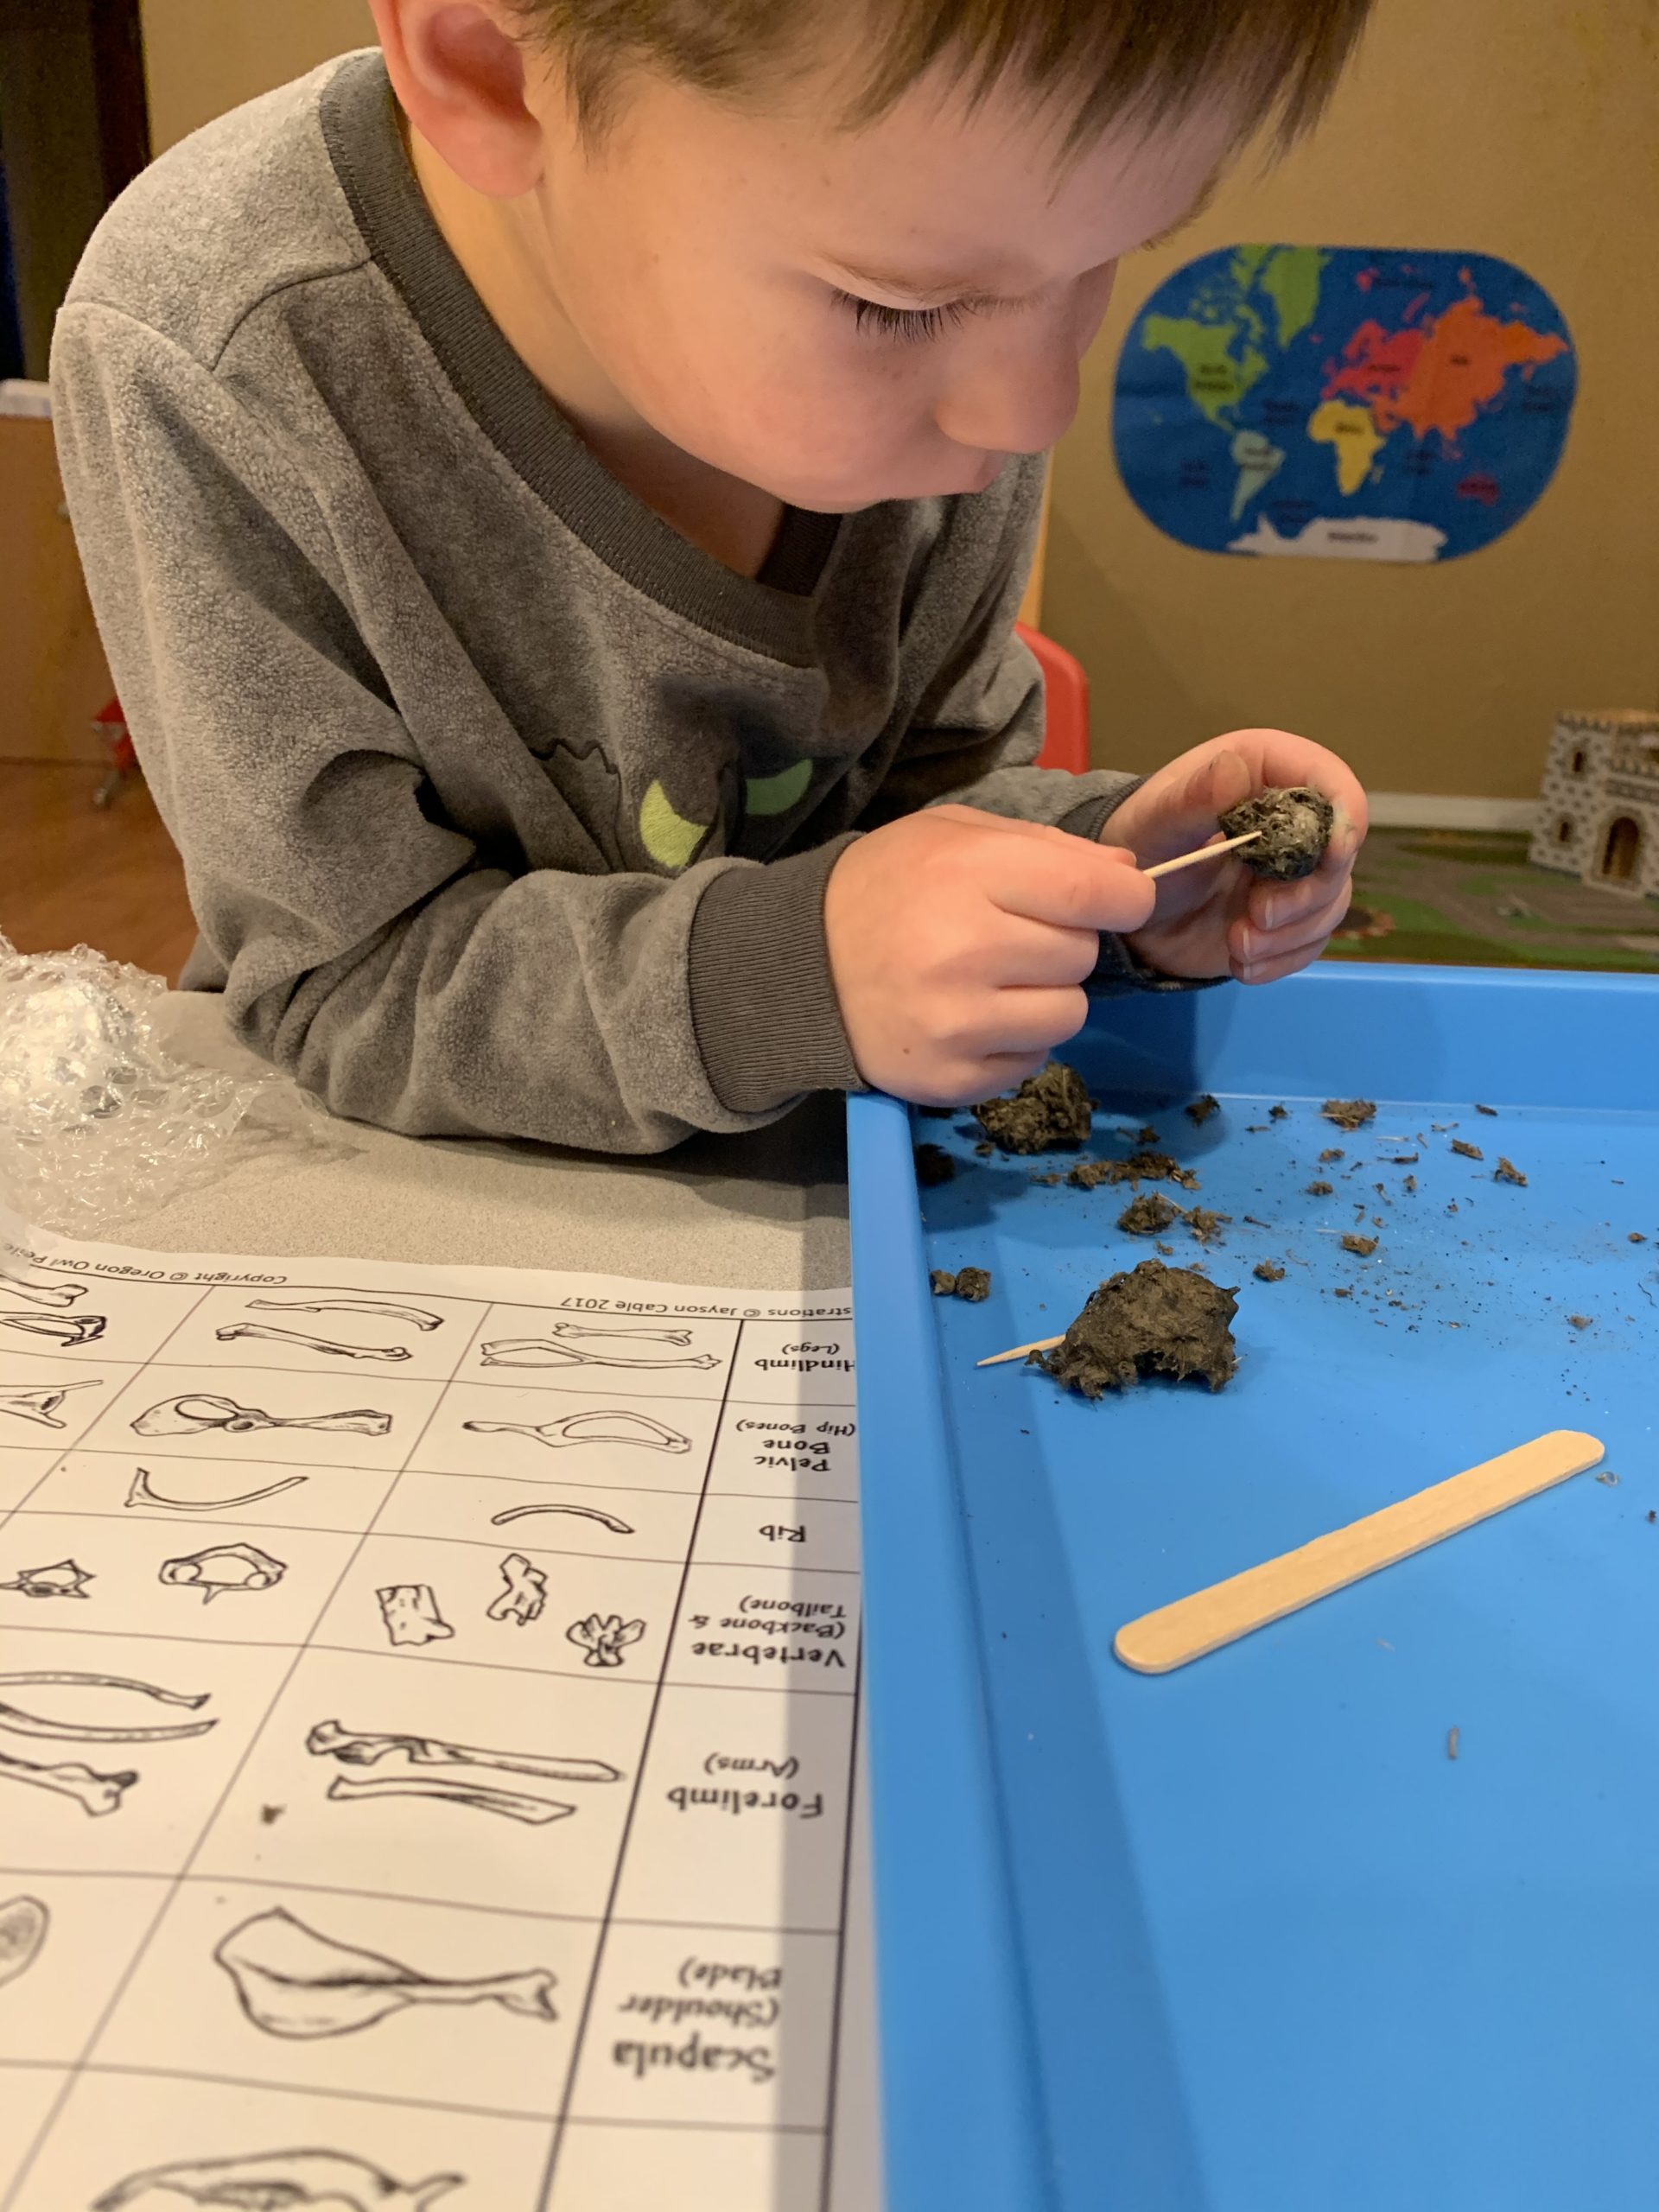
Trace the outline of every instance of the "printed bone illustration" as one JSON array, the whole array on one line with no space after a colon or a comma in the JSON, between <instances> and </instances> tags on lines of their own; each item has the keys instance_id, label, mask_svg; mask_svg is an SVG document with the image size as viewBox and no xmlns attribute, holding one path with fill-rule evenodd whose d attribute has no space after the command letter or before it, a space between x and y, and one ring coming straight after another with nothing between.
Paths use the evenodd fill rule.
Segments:
<instances>
[{"instance_id":1,"label":"printed bone illustration","mask_svg":"<svg viewBox=\"0 0 1659 2212\"><path fill-rule=\"evenodd\" d=\"M411 1355L404 1346L366 1346L321 1338L296 1331L254 1323L238 1323L215 1331L218 1341L229 1342L245 1338L271 1341L349 1358L396 1362L406 1361Z\"/></svg>"},{"instance_id":2,"label":"printed bone illustration","mask_svg":"<svg viewBox=\"0 0 1659 2212\"><path fill-rule=\"evenodd\" d=\"M34 1599L86 1599L85 1585L96 1578L70 1558L57 1563L37 1568L22 1568L13 1580L0 1583L0 1592L14 1592Z\"/></svg>"},{"instance_id":3,"label":"printed bone illustration","mask_svg":"<svg viewBox=\"0 0 1659 2212\"><path fill-rule=\"evenodd\" d=\"M522 1555L513 1553L502 1559L499 1569L506 1586L487 1607L487 1618L493 1621L510 1620L521 1626L537 1619L545 1604L546 1576Z\"/></svg>"},{"instance_id":4,"label":"printed bone illustration","mask_svg":"<svg viewBox=\"0 0 1659 2212\"><path fill-rule=\"evenodd\" d=\"M359 1766L373 1765L387 1756L401 1752L413 1766L448 1770L467 1766L558 1781L612 1783L622 1778L620 1770L602 1761L481 1748L409 1734L352 1732L333 1719L317 1723L307 1737L307 1749L315 1756L332 1756L343 1764Z\"/></svg>"},{"instance_id":5,"label":"printed bone illustration","mask_svg":"<svg viewBox=\"0 0 1659 2212\"><path fill-rule=\"evenodd\" d=\"M0 1291L43 1306L62 1308L71 1306L86 1294L88 1285L84 1282L43 1285L31 1283L6 1268L0 1267Z\"/></svg>"},{"instance_id":6,"label":"printed bone illustration","mask_svg":"<svg viewBox=\"0 0 1659 2212\"><path fill-rule=\"evenodd\" d=\"M133 2172L97 2199L92 2212L117 2212L160 2197L217 2212L304 2212L308 2207L322 2208L322 2212L425 2212L439 2197L465 2184L466 2177L454 2173L435 2175L406 2186L362 2159L327 2151L304 2147L239 2157L177 2163Z\"/></svg>"},{"instance_id":7,"label":"printed bone illustration","mask_svg":"<svg viewBox=\"0 0 1659 2212\"><path fill-rule=\"evenodd\" d=\"M67 1424L56 1416L66 1397L75 1390L103 1388L101 1378L86 1380L48 1386L0 1389L0 1413L53 1428L63 1429Z\"/></svg>"},{"instance_id":8,"label":"printed bone illustration","mask_svg":"<svg viewBox=\"0 0 1659 2212\"><path fill-rule=\"evenodd\" d=\"M164 1585L200 1590L205 1604L228 1592L259 1592L275 1586L286 1573L286 1564L255 1546L240 1543L211 1547L198 1553L163 1561L156 1579Z\"/></svg>"},{"instance_id":9,"label":"printed bone illustration","mask_svg":"<svg viewBox=\"0 0 1659 2212\"><path fill-rule=\"evenodd\" d=\"M46 1941L51 1918L47 1905L32 1897L20 1895L0 1904L0 1988L20 1977L33 1963Z\"/></svg>"},{"instance_id":10,"label":"printed bone illustration","mask_svg":"<svg viewBox=\"0 0 1659 2212\"><path fill-rule=\"evenodd\" d=\"M114 1813L120 1807L124 1791L141 1778L136 1770L109 1775L96 1772L79 1762L44 1765L0 1752L0 1782L10 1781L74 1798L90 1816L97 1817Z\"/></svg>"},{"instance_id":11,"label":"printed bone illustration","mask_svg":"<svg viewBox=\"0 0 1659 2212\"><path fill-rule=\"evenodd\" d=\"M549 1324L548 1334L556 1336L637 1338L666 1343L684 1348L692 1343L691 1332L686 1328L630 1327L620 1329L592 1325L569 1320L556 1320Z\"/></svg>"},{"instance_id":12,"label":"printed bone illustration","mask_svg":"<svg viewBox=\"0 0 1659 2212\"><path fill-rule=\"evenodd\" d=\"M226 1497L194 1500L173 1497L155 1490L149 1471L142 1466L137 1468L123 1505L128 1508L149 1505L182 1512L195 1513L231 1510L267 1499L309 1481L308 1476L296 1475L238 1495Z\"/></svg>"},{"instance_id":13,"label":"printed bone illustration","mask_svg":"<svg viewBox=\"0 0 1659 2212\"><path fill-rule=\"evenodd\" d=\"M487 1341L481 1347L483 1366L549 1367L564 1365L594 1365L615 1368L652 1369L711 1369L721 1363L719 1356L713 1353L669 1356L582 1348L550 1338L524 1338Z\"/></svg>"},{"instance_id":14,"label":"printed bone illustration","mask_svg":"<svg viewBox=\"0 0 1659 2212\"><path fill-rule=\"evenodd\" d=\"M334 1414L304 1417L278 1417L257 1408L243 1407L228 1398L211 1394L189 1394L162 1402L143 1412L130 1424L136 1433L150 1438L182 1436L217 1429L237 1434L264 1429L291 1428L384 1436L392 1428L391 1415L374 1409L355 1409Z\"/></svg>"},{"instance_id":15,"label":"printed bone illustration","mask_svg":"<svg viewBox=\"0 0 1659 2212\"><path fill-rule=\"evenodd\" d=\"M311 1313L352 1312L403 1320L423 1331L430 1332L442 1325L442 1317L423 1309L372 1299L356 1299L346 1297L326 1297L310 1300L253 1297L246 1301L249 1309Z\"/></svg>"},{"instance_id":16,"label":"printed bone illustration","mask_svg":"<svg viewBox=\"0 0 1659 2212\"><path fill-rule=\"evenodd\" d=\"M241 1923L221 1940L212 1955L232 1979L245 2015L266 2033L297 2039L315 2039L360 2031L391 2014L417 2004L465 2005L492 2001L515 2013L546 2023L558 2018L551 1997L556 1977L545 1967L471 1980L430 1978L381 1955L332 1942L279 1906Z\"/></svg>"},{"instance_id":17,"label":"printed bone illustration","mask_svg":"<svg viewBox=\"0 0 1659 2212\"><path fill-rule=\"evenodd\" d=\"M518 1519L542 1514L574 1516L592 1520L620 1535L630 1535L635 1533L634 1528L617 1516L595 1508L582 1505L550 1503L525 1505L507 1510L491 1516L491 1526L502 1526Z\"/></svg>"},{"instance_id":18,"label":"printed bone illustration","mask_svg":"<svg viewBox=\"0 0 1659 2212\"><path fill-rule=\"evenodd\" d=\"M617 1614L602 1618L596 1612L572 1624L567 1630L567 1639L584 1649L584 1665L595 1668L613 1668L623 1665L622 1649L639 1640L645 1633L645 1623L639 1618L625 1624Z\"/></svg>"},{"instance_id":19,"label":"printed bone illustration","mask_svg":"<svg viewBox=\"0 0 1659 2212\"><path fill-rule=\"evenodd\" d=\"M54 1340L65 1347L73 1347L98 1339L107 1327L107 1317L92 1314L21 1313L0 1313L0 1325Z\"/></svg>"},{"instance_id":20,"label":"printed bone illustration","mask_svg":"<svg viewBox=\"0 0 1659 2212\"><path fill-rule=\"evenodd\" d=\"M14 1734L84 1742L116 1743L149 1743L190 1738L207 1733L218 1725L214 1718L183 1724L117 1726L61 1721L29 1713L0 1700L0 1730ZM32 1687L78 1688L135 1693L169 1706L196 1711L207 1701L209 1693L190 1695L173 1692L143 1681L80 1671L29 1670L0 1673L0 1688Z\"/></svg>"},{"instance_id":21,"label":"printed bone illustration","mask_svg":"<svg viewBox=\"0 0 1659 2212\"><path fill-rule=\"evenodd\" d=\"M325 1795L332 1802L351 1802L397 1797L415 1797L459 1804L464 1808L498 1815L533 1825L544 1825L575 1814L574 1805L452 1777L419 1775L357 1777L340 1775L334 1777Z\"/></svg>"},{"instance_id":22,"label":"printed bone illustration","mask_svg":"<svg viewBox=\"0 0 1659 2212\"><path fill-rule=\"evenodd\" d=\"M395 1646L408 1645L417 1646L453 1637L454 1630L441 1616L435 1594L429 1584L380 1587L375 1593L390 1643Z\"/></svg>"},{"instance_id":23,"label":"printed bone illustration","mask_svg":"<svg viewBox=\"0 0 1659 2212\"><path fill-rule=\"evenodd\" d=\"M626 1410L604 1410L568 1415L539 1425L505 1421L468 1421L462 1423L464 1430L481 1433L512 1433L530 1437L552 1448L607 1443L632 1446L678 1454L690 1450L690 1438L646 1416Z\"/></svg>"}]
</instances>

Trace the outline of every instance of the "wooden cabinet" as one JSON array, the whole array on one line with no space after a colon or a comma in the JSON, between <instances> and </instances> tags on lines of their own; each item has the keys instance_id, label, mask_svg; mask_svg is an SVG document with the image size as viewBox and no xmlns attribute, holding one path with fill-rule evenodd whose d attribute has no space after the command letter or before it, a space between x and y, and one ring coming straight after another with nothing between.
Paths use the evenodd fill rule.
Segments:
<instances>
[{"instance_id":1,"label":"wooden cabinet","mask_svg":"<svg viewBox=\"0 0 1659 2212\"><path fill-rule=\"evenodd\" d=\"M49 420L0 414L0 760L99 761L105 749L90 723L114 690L98 636L63 499Z\"/></svg>"}]
</instances>

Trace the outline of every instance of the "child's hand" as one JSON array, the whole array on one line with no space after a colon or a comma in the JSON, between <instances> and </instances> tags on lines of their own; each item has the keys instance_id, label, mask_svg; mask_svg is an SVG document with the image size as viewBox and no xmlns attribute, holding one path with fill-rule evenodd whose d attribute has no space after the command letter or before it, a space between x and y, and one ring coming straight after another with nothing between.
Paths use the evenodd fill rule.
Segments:
<instances>
[{"instance_id":1,"label":"child's hand","mask_svg":"<svg viewBox=\"0 0 1659 2212\"><path fill-rule=\"evenodd\" d=\"M1336 755L1299 736L1273 729L1233 731L1195 748L1154 773L1109 816L1103 833L1115 844L1129 845L1144 868L1218 837L1217 817L1240 801L1269 786L1309 785L1323 792L1335 808L1335 823L1325 858L1314 874L1297 882L1274 882L1255 878L1235 857L1196 866L1159 881L1154 918L1128 938L1133 950L1147 963L1172 976L1204 977L1229 974L1243 983L1268 982L1290 975L1317 959L1349 906L1352 864L1368 826L1365 796L1355 776Z\"/></svg>"},{"instance_id":2,"label":"child's hand","mask_svg":"<svg viewBox=\"0 0 1659 2212\"><path fill-rule=\"evenodd\" d=\"M1133 931L1152 915L1157 887L1138 871L1129 853L1057 830L958 805L939 805L889 823L851 843L830 873L823 913L831 971L853 1055L867 1083L917 1103L969 1104L1007 1089L1043 1065L1052 1048L1082 1028L1088 1007L1082 983L1096 965L1100 931Z\"/></svg>"}]
</instances>

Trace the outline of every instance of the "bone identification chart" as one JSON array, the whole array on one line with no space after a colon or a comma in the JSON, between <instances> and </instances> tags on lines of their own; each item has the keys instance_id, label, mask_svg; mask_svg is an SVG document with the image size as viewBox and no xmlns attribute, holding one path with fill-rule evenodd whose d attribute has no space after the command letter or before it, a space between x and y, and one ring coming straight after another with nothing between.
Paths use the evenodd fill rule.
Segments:
<instances>
[{"instance_id":1,"label":"bone identification chart","mask_svg":"<svg viewBox=\"0 0 1659 2212\"><path fill-rule=\"evenodd\" d=\"M817 2212L829 2202L859 1681L856 1453L849 1304L506 1270L178 1256L35 1236L0 1216L0 2198L5 2212L319 2206L327 2212Z\"/></svg>"}]
</instances>

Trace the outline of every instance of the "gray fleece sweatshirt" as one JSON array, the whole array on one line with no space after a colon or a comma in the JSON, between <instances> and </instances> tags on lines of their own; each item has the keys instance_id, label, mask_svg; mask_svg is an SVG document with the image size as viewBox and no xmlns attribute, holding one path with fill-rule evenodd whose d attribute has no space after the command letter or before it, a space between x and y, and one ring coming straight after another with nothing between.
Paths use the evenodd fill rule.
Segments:
<instances>
[{"instance_id":1,"label":"gray fleece sweatshirt","mask_svg":"<svg viewBox=\"0 0 1659 2212\"><path fill-rule=\"evenodd\" d=\"M234 1031L341 1113L413 1134L519 1135L629 1153L762 1122L815 1087L859 1087L829 972L823 921L825 879L850 836L944 798L1094 835L1132 779L1037 770L1043 707L1036 665L1011 634L1040 493L1041 461L1017 459L980 495L880 505L840 518L791 512L759 579L733 574L681 537L608 476L494 326L442 240L408 164L382 60L354 54L222 119L156 162L111 209L89 249L57 326L52 380L63 473L98 620L148 779L181 852L201 936L184 982L223 991ZM1102 975L1143 984L1121 946L1104 942Z\"/></svg>"}]
</instances>

